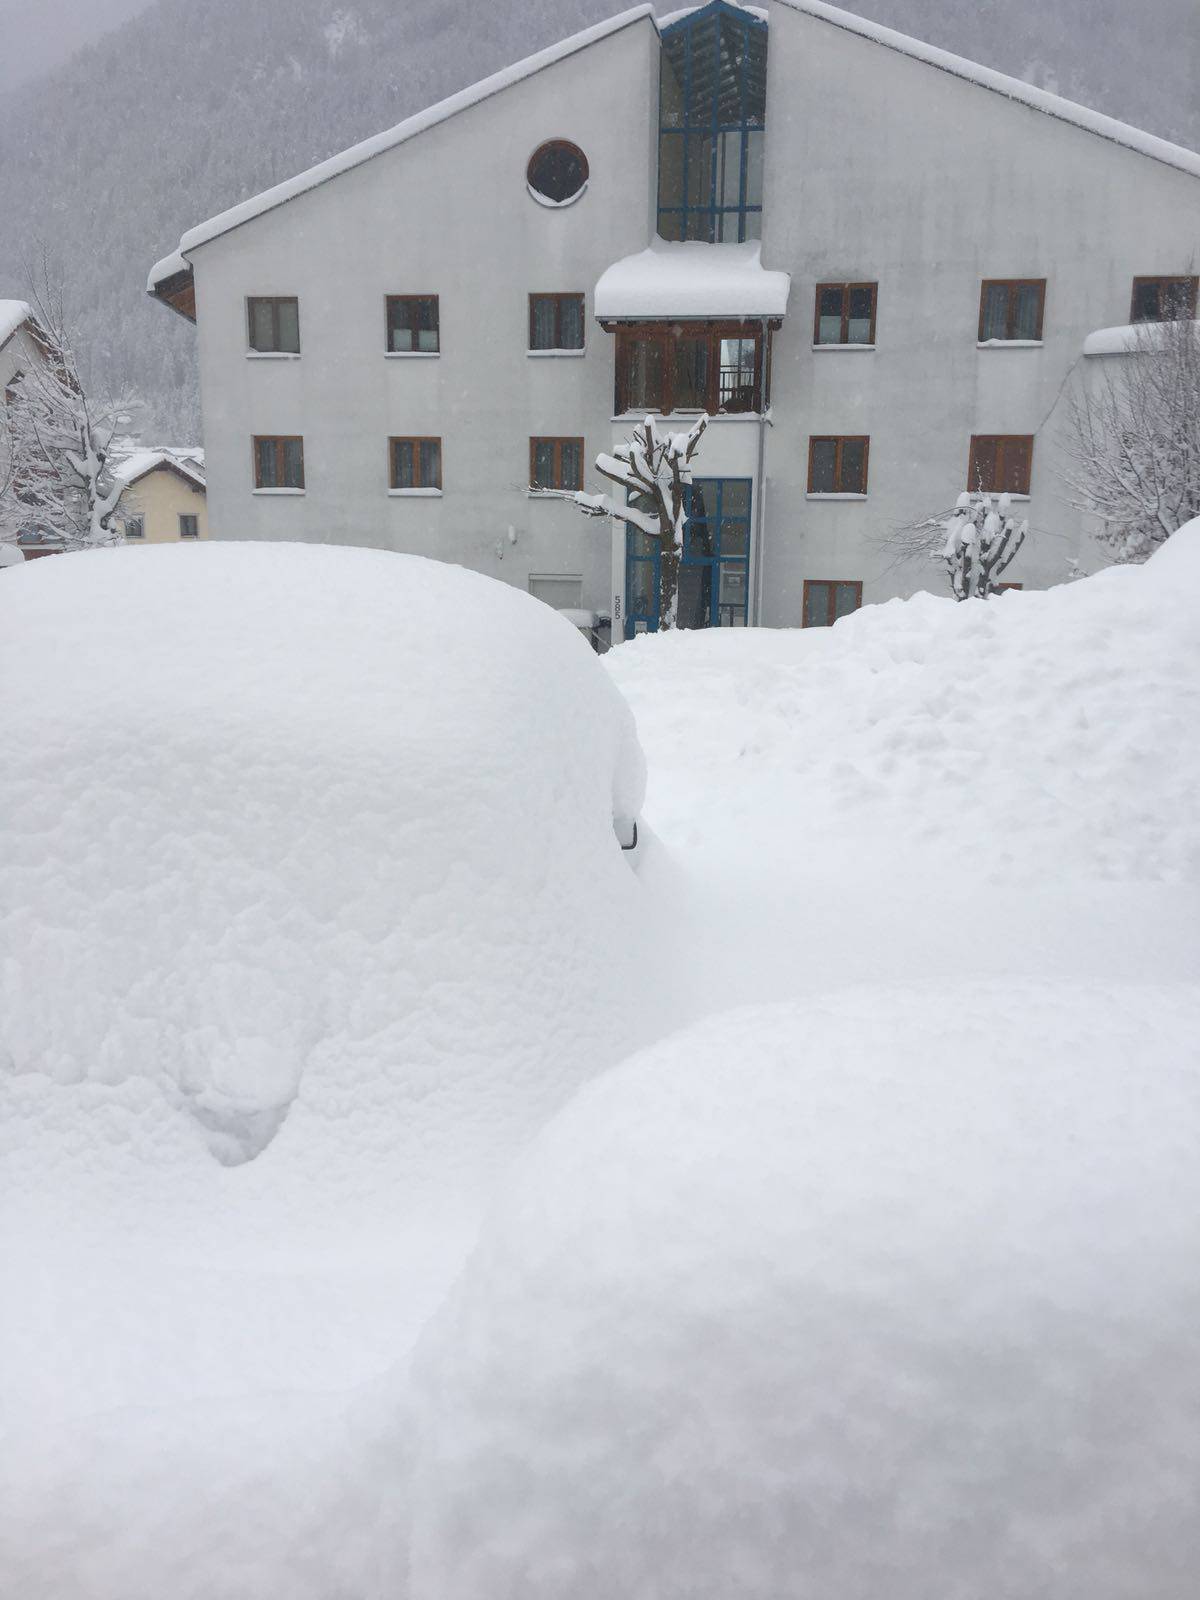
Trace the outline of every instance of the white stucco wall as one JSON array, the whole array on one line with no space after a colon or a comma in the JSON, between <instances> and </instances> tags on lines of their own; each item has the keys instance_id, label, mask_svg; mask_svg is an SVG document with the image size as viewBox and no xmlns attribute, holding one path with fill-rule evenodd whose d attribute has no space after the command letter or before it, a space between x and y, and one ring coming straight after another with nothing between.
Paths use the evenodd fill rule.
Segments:
<instances>
[{"instance_id":1,"label":"white stucco wall","mask_svg":"<svg viewBox=\"0 0 1200 1600\"><path fill-rule=\"evenodd\" d=\"M763 262L793 274L789 315L774 347L773 426L768 440L769 526L763 553L763 621L783 626L800 620L804 579L862 579L866 602L942 583L937 569L892 571L873 539L887 527L948 507L966 483L970 435L977 433L1035 434L1029 540L1007 577L1034 587L1061 581L1079 544L1080 518L1065 504L1056 466L1066 409L1060 394L1089 330L1128 321L1133 276L1195 272L1200 258L1200 181L1187 174L820 19L771 3ZM984 278L1046 278L1043 348L977 349L980 284ZM878 281L877 349L873 352L814 351L811 344L815 285L823 281ZM870 435L869 494L863 503L806 501L809 434Z\"/></svg>"},{"instance_id":2,"label":"white stucco wall","mask_svg":"<svg viewBox=\"0 0 1200 1600\"><path fill-rule=\"evenodd\" d=\"M422 553L466 564L525 588L530 574L578 574L584 578L584 605L604 610L610 595L610 553L606 529L563 504L527 498L530 436L583 436L589 458L609 442L613 399L612 343L591 318L591 287L609 262L644 245L652 230L658 39L645 17L389 151L194 251L210 528L214 537L343 541ZM557 358L528 356L528 293L579 290L587 295L586 354ZM586 152L591 170L587 192L573 205L549 210L526 193L525 166L535 147L554 136L573 140ZM436 359L388 359L383 344L387 293L439 294L442 354ZM388 497L386 448L389 435L442 436L444 498ZM254 359L246 355L245 296L298 295L302 352L298 359ZM301 497L252 494L251 438L256 434L304 435L306 493Z\"/></svg>"}]
</instances>

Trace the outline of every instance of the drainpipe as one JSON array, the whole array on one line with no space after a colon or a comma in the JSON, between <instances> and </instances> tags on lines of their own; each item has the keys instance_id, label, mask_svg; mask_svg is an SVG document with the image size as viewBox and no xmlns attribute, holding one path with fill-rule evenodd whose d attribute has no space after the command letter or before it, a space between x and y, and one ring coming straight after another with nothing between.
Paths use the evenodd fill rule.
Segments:
<instances>
[{"instance_id":1,"label":"drainpipe","mask_svg":"<svg viewBox=\"0 0 1200 1600\"><path fill-rule=\"evenodd\" d=\"M766 407L759 412L758 429L755 510L753 521L754 552L752 590L754 626L761 626L761 585L765 487L764 467L766 430L769 425ZM770 392L769 332L767 319L762 319L762 348L765 354L763 399L766 400Z\"/></svg>"}]
</instances>

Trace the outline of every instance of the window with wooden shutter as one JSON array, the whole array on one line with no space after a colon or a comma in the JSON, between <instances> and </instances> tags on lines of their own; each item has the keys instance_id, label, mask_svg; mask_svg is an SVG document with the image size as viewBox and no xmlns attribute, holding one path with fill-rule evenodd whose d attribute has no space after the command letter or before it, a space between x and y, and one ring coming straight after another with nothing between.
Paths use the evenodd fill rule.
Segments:
<instances>
[{"instance_id":1,"label":"window with wooden shutter","mask_svg":"<svg viewBox=\"0 0 1200 1600\"><path fill-rule=\"evenodd\" d=\"M1200 276L1180 276L1176 277L1134 277L1130 320L1135 323L1149 321L1154 322L1190 319L1196 316Z\"/></svg>"},{"instance_id":2,"label":"window with wooden shutter","mask_svg":"<svg viewBox=\"0 0 1200 1600\"><path fill-rule=\"evenodd\" d=\"M298 297L247 297L248 340L250 351L257 353L275 353L298 354L300 350Z\"/></svg>"},{"instance_id":3,"label":"window with wooden shutter","mask_svg":"<svg viewBox=\"0 0 1200 1600\"><path fill-rule=\"evenodd\" d=\"M877 283L826 283L817 285L816 293L813 340L814 345L874 345L875 338Z\"/></svg>"},{"instance_id":4,"label":"window with wooden shutter","mask_svg":"<svg viewBox=\"0 0 1200 1600\"><path fill-rule=\"evenodd\" d=\"M1030 494L1033 436L1012 436L982 435L972 437L969 460L968 489L972 492L1005 493L1026 495Z\"/></svg>"},{"instance_id":5,"label":"window with wooden shutter","mask_svg":"<svg viewBox=\"0 0 1200 1600\"><path fill-rule=\"evenodd\" d=\"M804 580L802 626L832 626L836 620L858 609L862 603L862 582L855 580Z\"/></svg>"},{"instance_id":6,"label":"window with wooden shutter","mask_svg":"<svg viewBox=\"0 0 1200 1600\"><path fill-rule=\"evenodd\" d=\"M530 437L530 485L536 488L575 491L583 488L583 469L584 441L582 437Z\"/></svg>"},{"instance_id":7,"label":"window with wooden shutter","mask_svg":"<svg viewBox=\"0 0 1200 1600\"><path fill-rule=\"evenodd\" d=\"M302 490L304 486L303 440L301 436L254 436L253 443L254 478L256 489L279 489Z\"/></svg>"},{"instance_id":8,"label":"window with wooden shutter","mask_svg":"<svg viewBox=\"0 0 1200 1600\"><path fill-rule=\"evenodd\" d=\"M435 295L387 295L386 300L386 351L390 354L407 355L411 354L432 355L440 353L440 320L439 297Z\"/></svg>"}]
</instances>

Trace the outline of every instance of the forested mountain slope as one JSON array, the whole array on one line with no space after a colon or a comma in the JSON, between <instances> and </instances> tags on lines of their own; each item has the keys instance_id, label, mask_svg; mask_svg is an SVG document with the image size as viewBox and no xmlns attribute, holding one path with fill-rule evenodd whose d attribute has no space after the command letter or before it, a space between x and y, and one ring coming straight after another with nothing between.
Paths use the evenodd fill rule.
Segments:
<instances>
[{"instance_id":1,"label":"forested mountain slope","mask_svg":"<svg viewBox=\"0 0 1200 1600\"><path fill-rule=\"evenodd\" d=\"M184 228L619 8L622 0L498 0L476 7L459 0L260 0L157 0L145 12L79 53L67 66L11 95L0 112L0 293L23 293L22 259L42 240L64 266L70 302L98 374L146 402L143 431L181 441L199 436L193 333L143 294L147 266L174 245ZM860 9L893 26L1050 88L1185 144L1200 144L1200 23L1192 0L1055 0L864 0Z\"/></svg>"}]
</instances>

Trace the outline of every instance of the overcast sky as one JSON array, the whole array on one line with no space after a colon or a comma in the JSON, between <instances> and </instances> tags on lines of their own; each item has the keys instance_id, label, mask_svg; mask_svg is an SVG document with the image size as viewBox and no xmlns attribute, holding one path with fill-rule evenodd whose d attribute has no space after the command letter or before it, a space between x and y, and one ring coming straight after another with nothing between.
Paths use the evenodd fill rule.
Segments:
<instances>
[{"instance_id":1,"label":"overcast sky","mask_svg":"<svg viewBox=\"0 0 1200 1600\"><path fill-rule=\"evenodd\" d=\"M65 61L76 49L145 8L151 0L0 0L0 92Z\"/></svg>"}]
</instances>

